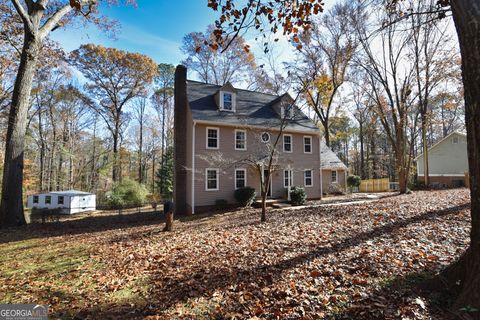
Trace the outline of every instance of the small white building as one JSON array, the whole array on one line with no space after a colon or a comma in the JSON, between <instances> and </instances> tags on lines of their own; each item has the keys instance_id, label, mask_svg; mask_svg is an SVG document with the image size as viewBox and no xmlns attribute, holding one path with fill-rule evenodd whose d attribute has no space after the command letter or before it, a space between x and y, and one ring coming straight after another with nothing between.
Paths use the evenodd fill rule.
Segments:
<instances>
[{"instance_id":1,"label":"small white building","mask_svg":"<svg viewBox=\"0 0 480 320\"><path fill-rule=\"evenodd\" d=\"M54 209L61 208L62 213L67 214L71 214L96 210L96 195L91 193L74 190L69 190L67 191L59 191L30 195L27 197L27 207L31 208Z\"/></svg>"}]
</instances>

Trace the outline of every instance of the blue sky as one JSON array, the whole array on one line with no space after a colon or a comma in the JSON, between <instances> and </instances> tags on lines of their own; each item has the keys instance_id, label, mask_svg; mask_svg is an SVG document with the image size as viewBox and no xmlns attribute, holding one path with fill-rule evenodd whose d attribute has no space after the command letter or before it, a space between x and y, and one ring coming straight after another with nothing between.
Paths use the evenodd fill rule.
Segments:
<instances>
[{"instance_id":1,"label":"blue sky","mask_svg":"<svg viewBox=\"0 0 480 320\"><path fill-rule=\"evenodd\" d=\"M126 6L102 7L102 13L120 22L121 28L116 36L116 40L110 38L92 26L87 27L86 31L84 27L69 28L64 30L59 30L52 33L52 38L60 43L68 51L76 49L83 43L94 43L148 55L157 62L178 64L183 58L180 48L183 36L192 31L205 31L208 25L214 23L217 17L217 13L207 7L207 0L138 0L138 7Z\"/></svg>"}]
</instances>

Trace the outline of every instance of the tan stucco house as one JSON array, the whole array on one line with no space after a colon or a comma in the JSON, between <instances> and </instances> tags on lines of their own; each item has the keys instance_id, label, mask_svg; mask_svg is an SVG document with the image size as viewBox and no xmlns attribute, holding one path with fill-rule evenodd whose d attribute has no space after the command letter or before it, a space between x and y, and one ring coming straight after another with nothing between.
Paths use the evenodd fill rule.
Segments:
<instances>
[{"instance_id":1,"label":"tan stucco house","mask_svg":"<svg viewBox=\"0 0 480 320\"><path fill-rule=\"evenodd\" d=\"M346 183L348 172L348 168L338 157L326 144L322 139L320 148L321 150L321 160L322 182L322 189L324 194L328 194L332 184L336 184L344 191L346 191Z\"/></svg>"},{"instance_id":2,"label":"tan stucco house","mask_svg":"<svg viewBox=\"0 0 480 320\"><path fill-rule=\"evenodd\" d=\"M304 186L309 199L320 199L322 194L320 162L320 131L312 121L298 108L292 104L293 100L288 94L279 96L237 89L230 84L221 86L186 80L186 67L178 66L175 77L175 107L174 118L175 156L175 169L174 200L177 213L191 214L214 207L219 203L235 204L234 192L238 188L249 186L255 189L260 194L260 173L254 164L264 161L278 139L275 161L269 191L269 198L286 198L288 186Z\"/></svg>"},{"instance_id":3,"label":"tan stucco house","mask_svg":"<svg viewBox=\"0 0 480 320\"><path fill-rule=\"evenodd\" d=\"M430 183L432 186L449 187L459 187L467 185L465 178L465 173L468 172L468 165L467 144L466 135L460 132L452 132L428 149L429 175ZM424 155L421 154L415 158L417 166L417 174L419 182L424 180Z\"/></svg>"}]
</instances>

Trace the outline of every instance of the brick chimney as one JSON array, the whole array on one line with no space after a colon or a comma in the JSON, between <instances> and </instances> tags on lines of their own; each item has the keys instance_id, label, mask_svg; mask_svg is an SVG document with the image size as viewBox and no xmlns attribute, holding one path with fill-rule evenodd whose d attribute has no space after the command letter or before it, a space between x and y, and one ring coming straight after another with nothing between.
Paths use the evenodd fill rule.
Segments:
<instances>
[{"instance_id":1,"label":"brick chimney","mask_svg":"<svg viewBox=\"0 0 480 320\"><path fill-rule=\"evenodd\" d=\"M188 106L186 80L187 80L187 71L186 67L182 65L178 65L175 72L174 105L174 158L175 162L174 169L174 194L175 214L187 214L187 139L187 112Z\"/></svg>"}]
</instances>

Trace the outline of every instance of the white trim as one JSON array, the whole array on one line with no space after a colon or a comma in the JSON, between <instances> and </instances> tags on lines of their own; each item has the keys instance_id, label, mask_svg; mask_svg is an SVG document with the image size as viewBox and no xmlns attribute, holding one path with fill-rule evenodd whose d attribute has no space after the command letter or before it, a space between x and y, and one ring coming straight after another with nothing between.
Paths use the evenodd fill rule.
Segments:
<instances>
[{"instance_id":1,"label":"white trim","mask_svg":"<svg viewBox=\"0 0 480 320\"><path fill-rule=\"evenodd\" d=\"M304 187L313 187L314 183L313 182L313 171L315 170L311 169L305 169L304 172ZM306 172L310 171L308 172L310 172L310 176L311 184L309 185L306 184L307 177L306 176Z\"/></svg>"},{"instance_id":2,"label":"white trim","mask_svg":"<svg viewBox=\"0 0 480 320\"><path fill-rule=\"evenodd\" d=\"M219 189L219 169L215 168L206 168L205 171L205 191L218 191ZM216 173L216 188L214 189L209 189L208 186L208 171L215 171Z\"/></svg>"},{"instance_id":3,"label":"white trim","mask_svg":"<svg viewBox=\"0 0 480 320\"><path fill-rule=\"evenodd\" d=\"M246 151L247 149L247 131L243 129L235 129L234 132L234 149L237 151ZM244 144L244 148L237 148L237 132L243 132L245 136Z\"/></svg>"},{"instance_id":4,"label":"white trim","mask_svg":"<svg viewBox=\"0 0 480 320\"><path fill-rule=\"evenodd\" d=\"M236 112L236 95L234 92L226 91L222 91L224 90L220 91L220 111L232 112ZM224 93L231 94L232 98L232 110L224 109Z\"/></svg>"},{"instance_id":5,"label":"white trim","mask_svg":"<svg viewBox=\"0 0 480 320\"><path fill-rule=\"evenodd\" d=\"M465 177L465 174L430 174L427 176L432 177ZM424 174L418 174L418 177L424 177Z\"/></svg>"},{"instance_id":6,"label":"white trim","mask_svg":"<svg viewBox=\"0 0 480 320\"><path fill-rule=\"evenodd\" d=\"M261 129L265 130L265 126L257 125L247 125L249 124L244 125L237 123L227 123L212 121L199 120L195 120L198 124L212 126L218 126L237 127L240 125L244 126L246 128ZM277 125L267 129L270 131L281 131L293 133L305 134L310 135L315 135L320 136L320 132L315 130L308 131L306 130L297 130L288 128L284 128L282 131Z\"/></svg>"},{"instance_id":7,"label":"white trim","mask_svg":"<svg viewBox=\"0 0 480 320\"><path fill-rule=\"evenodd\" d=\"M331 177L330 181L331 179L330 183L338 183L338 170L331 170ZM332 180L333 176L333 172L335 172L335 181Z\"/></svg>"},{"instance_id":8,"label":"white trim","mask_svg":"<svg viewBox=\"0 0 480 320\"><path fill-rule=\"evenodd\" d=\"M313 137L311 136L303 136L303 148L304 154L312 154L313 152ZM310 140L310 152L306 152L305 149L306 144L305 143L305 138L309 138Z\"/></svg>"},{"instance_id":9,"label":"white trim","mask_svg":"<svg viewBox=\"0 0 480 320\"><path fill-rule=\"evenodd\" d=\"M196 123L197 122L193 121L192 140L192 159L191 188L191 206L192 214L195 214L195 153L196 145L195 147L196 139Z\"/></svg>"},{"instance_id":10,"label":"white trim","mask_svg":"<svg viewBox=\"0 0 480 320\"><path fill-rule=\"evenodd\" d=\"M234 189L236 190L240 188L237 188L237 174L236 176L237 171L243 171L244 173L244 187L248 186L247 185L247 170L244 168L235 168L234 173Z\"/></svg>"},{"instance_id":11,"label":"white trim","mask_svg":"<svg viewBox=\"0 0 480 320\"><path fill-rule=\"evenodd\" d=\"M206 132L205 130L206 138L206 149L214 150L218 150L219 149L220 141L220 128L216 127L206 127ZM208 136L208 131L210 130L216 130L217 132L217 147L209 147L208 145L208 141L209 137Z\"/></svg>"},{"instance_id":12,"label":"white trim","mask_svg":"<svg viewBox=\"0 0 480 320\"><path fill-rule=\"evenodd\" d=\"M282 140L283 144L283 152L286 153L292 153L293 151L293 138L292 134L283 134ZM290 137L290 151L286 151L285 148L285 137Z\"/></svg>"}]
</instances>

